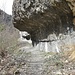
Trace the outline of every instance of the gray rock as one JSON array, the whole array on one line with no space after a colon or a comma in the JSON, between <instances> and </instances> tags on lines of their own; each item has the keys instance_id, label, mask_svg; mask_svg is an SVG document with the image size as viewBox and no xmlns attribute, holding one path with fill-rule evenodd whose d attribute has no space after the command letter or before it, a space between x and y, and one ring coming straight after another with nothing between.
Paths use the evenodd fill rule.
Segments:
<instances>
[{"instance_id":1,"label":"gray rock","mask_svg":"<svg viewBox=\"0 0 75 75\"><path fill-rule=\"evenodd\" d=\"M47 41L51 40L50 41L52 40L50 38L49 40L47 39L48 37L50 34L55 33L57 37L60 33L66 34L66 32L67 34L69 30L70 32L73 27L72 18L73 16L71 11L66 1L64 0L14 0L13 7L13 21L14 27L15 27L21 31L27 31L31 36L32 44L34 45L35 42L36 44L45 39L46 39L48 40Z\"/></svg>"}]
</instances>

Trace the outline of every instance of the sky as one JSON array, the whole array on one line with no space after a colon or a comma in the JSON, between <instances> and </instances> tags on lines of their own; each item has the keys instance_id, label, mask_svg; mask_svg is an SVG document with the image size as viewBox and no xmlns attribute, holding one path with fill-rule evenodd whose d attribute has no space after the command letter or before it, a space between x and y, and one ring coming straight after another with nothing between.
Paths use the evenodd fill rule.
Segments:
<instances>
[{"instance_id":1,"label":"sky","mask_svg":"<svg viewBox=\"0 0 75 75\"><path fill-rule=\"evenodd\" d=\"M0 0L0 9L6 12L7 14L12 15L12 8L13 0Z\"/></svg>"}]
</instances>

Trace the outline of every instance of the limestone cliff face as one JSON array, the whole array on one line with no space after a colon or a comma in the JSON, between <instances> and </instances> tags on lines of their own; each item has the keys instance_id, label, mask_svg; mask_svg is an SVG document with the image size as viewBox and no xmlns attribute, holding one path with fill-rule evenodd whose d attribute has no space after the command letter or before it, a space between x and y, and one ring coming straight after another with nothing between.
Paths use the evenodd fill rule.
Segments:
<instances>
[{"instance_id":1,"label":"limestone cliff face","mask_svg":"<svg viewBox=\"0 0 75 75\"><path fill-rule=\"evenodd\" d=\"M31 41L32 39L34 45L34 42L38 43L39 41L47 38L49 34L50 34L54 33L58 35L60 33L65 33L63 34L67 33L67 29L70 30L73 26L73 22L72 24L73 17L72 12L70 8L65 0L14 0L13 7L13 23L15 27L21 31L27 31L31 36Z\"/></svg>"}]
</instances>

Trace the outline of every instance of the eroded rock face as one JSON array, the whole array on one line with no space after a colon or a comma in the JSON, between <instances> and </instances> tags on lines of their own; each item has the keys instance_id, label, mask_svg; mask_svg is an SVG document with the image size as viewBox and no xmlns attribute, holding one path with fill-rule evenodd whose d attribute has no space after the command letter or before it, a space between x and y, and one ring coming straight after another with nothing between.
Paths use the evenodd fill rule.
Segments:
<instances>
[{"instance_id":1,"label":"eroded rock face","mask_svg":"<svg viewBox=\"0 0 75 75\"><path fill-rule=\"evenodd\" d=\"M74 18L73 19L73 23L75 26L75 0L65 0L67 1L69 6L72 11Z\"/></svg>"},{"instance_id":2,"label":"eroded rock face","mask_svg":"<svg viewBox=\"0 0 75 75\"><path fill-rule=\"evenodd\" d=\"M75 0L65 0L67 1L69 6L71 9L73 13L73 16L75 16Z\"/></svg>"},{"instance_id":3,"label":"eroded rock face","mask_svg":"<svg viewBox=\"0 0 75 75\"><path fill-rule=\"evenodd\" d=\"M34 43L38 43L40 41L44 39L47 39L50 34L55 33L57 35L61 34L59 33L63 33L65 34L73 28L73 22L72 24L73 17L72 12L70 8L65 0L14 0L13 7L13 23L15 27L21 31L26 31L31 35L31 39L33 43L34 46ZM46 41L48 41L52 40L50 39L48 40Z\"/></svg>"}]
</instances>

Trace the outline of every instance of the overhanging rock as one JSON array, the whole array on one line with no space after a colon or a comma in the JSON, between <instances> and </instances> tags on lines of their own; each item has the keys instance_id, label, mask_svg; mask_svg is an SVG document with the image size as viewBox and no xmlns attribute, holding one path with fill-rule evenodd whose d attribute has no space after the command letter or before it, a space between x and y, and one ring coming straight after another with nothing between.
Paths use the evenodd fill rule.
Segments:
<instances>
[{"instance_id":1,"label":"overhanging rock","mask_svg":"<svg viewBox=\"0 0 75 75\"><path fill-rule=\"evenodd\" d=\"M57 37L60 33L65 34L67 34L69 30L70 32L73 27L73 22L72 24L73 17L72 12L69 7L66 1L67 0L14 0L13 7L13 21L14 27L15 27L21 31L26 31L31 35L31 39L34 46L34 43L37 43L35 44L40 43L38 42L48 38L49 35L54 33ZM51 39L49 39L46 41L50 40L51 42Z\"/></svg>"}]
</instances>

